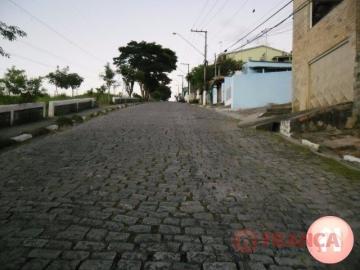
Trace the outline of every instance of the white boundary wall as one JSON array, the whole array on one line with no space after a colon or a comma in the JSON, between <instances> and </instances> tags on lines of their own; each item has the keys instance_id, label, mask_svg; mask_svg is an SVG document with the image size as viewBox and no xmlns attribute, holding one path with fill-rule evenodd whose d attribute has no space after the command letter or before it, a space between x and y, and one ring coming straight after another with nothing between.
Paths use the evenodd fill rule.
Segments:
<instances>
[{"instance_id":1,"label":"white boundary wall","mask_svg":"<svg viewBox=\"0 0 360 270\"><path fill-rule=\"evenodd\" d=\"M84 98L80 99L74 99L64 100L50 101L49 104L48 117L54 117L55 115L55 110L57 106L69 105L76 104L77 108L78 108L80 103L86 103L91 101L92 103L92 107L96 106L95 105L95 98ZM78 109L77 110L78 112Z\"/></svg>"},{"instance_id":2,"label":"white boundary wall","mask_svg":"<svg viewBox=\"0 0 360 270\"><path fill-rule=\"evenodd\" d=\"M10 126L12 126L14 121L14 114L16 111L20 111L32 109L42 108L43 112L43 116L45 119L46 115L46 107L45 103L26 103L22 104L18 104L4 105L0 105L0 113L5 113L9 112L10 114Z\"/></svg>"}]
</instances>

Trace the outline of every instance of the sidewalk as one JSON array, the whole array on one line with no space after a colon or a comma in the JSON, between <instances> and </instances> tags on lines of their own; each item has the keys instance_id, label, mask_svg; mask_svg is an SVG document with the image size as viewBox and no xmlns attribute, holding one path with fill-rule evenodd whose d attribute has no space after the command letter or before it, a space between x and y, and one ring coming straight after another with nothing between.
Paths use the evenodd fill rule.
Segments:
<instances>
[{"instance_id":1,"label":"sidewalk","mask_svg":"<svg viewBox=\"0 0 360 270\"><path fill-rule=\"evenodd\" d=\"M47 118L43 120L26 124L18 125L6 128L4 128L0 129L0 140L6 140L19 135L26 133L33 133L33 131L50 126L56 124L56 120L61 117L65 117L70 118L75 115L82 116L87 116L97 112L101 112L102 111L111 109L115 109L119 107L119 105L110 105L112 106L99 107L75 113L65 115L52 118Z\"/></svg>"},{"instance_id":2,"label":"sidewalk","mask_svg":"<svg viewBox=\"0 0 360 270\"><path fill-rule=\"evenodd\" d=\"M334 159L351 168L359 170L360 168L360 128L346 129L338 129L334 127L333 128L322 131L305 132L295 133L290 137L286 137L287 140L297 144L302 145L323 156ZM239 121L237 126L240 128L254 128L260 130L266 130L275 132L279 132L278 127L274 129L274 123L279 123L283 120L287 119L291 116L301 115L303 113L287 113L276 115L271 115L265 114L267 111L267 107L262 107L243 110L233 111L228 108L222 107L215 107L207 106L206 108L210 109Z\"/></svg>"}]
</instances>

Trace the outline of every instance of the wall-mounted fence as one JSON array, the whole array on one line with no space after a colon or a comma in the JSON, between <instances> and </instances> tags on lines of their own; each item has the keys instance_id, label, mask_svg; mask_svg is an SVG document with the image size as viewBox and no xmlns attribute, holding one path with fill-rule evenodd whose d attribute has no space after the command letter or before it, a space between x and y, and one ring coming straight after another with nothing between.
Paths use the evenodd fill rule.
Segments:
<instances>
[{"instance_id":1,"label":"wall-mounted fence","mask_svg":"<svg viewBox=\"0 0 360 270\"><path fill-rule=\"evenodd\" d=\"M119 104L132 103L136 103L141 101L137 98L130 98L116 97L112 97L112 103L115 104Z\"/></svg>"},{"instance_id":2,"label":"wall-mounted fence","mask_svg":"<svg viewBox=\"0 0 360 270\"><path fill-rule=\"evenodd\" d=\"M0 105L0 127L8 127L12 126L40 120L46 117L46 107L45 103L25 103L23 104Z\"/></svg>"},{"instance_id":3,"label":"wall-mounted fence","mask_svg":"<svg viewBox=\"0 0 360 270\"><path fill-rule=\"evenodd\" d=\"M51 117L64 115L77 112L95 107L95 98L83 98L81 99L75 99L65 100L51 101L49 102L48 117Z\"/></svg>"}]
</instances>

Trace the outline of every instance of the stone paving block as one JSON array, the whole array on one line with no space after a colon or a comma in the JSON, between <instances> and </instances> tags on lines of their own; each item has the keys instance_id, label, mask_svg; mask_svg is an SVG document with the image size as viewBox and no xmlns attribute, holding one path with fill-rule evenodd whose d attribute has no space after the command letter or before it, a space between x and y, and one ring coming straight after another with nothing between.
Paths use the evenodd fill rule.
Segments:
<instances>
[{"instance_id":1,"label":"stone paving block","mask_svg":"<svg viewBox=\"0 0 360 270\"><path fill-rule=\"evenodd\" d=\"M153 254L153 260L156 261L180 261L181 257L180 253L162 252L157 252Z\"/></svg>"},{"instance_id":2,"label":"stone paving block","mask_svg":"<svg viewBox=\"0 0 360 270\"><path fill-rule=\"evenodd\" d=\"M40 248L45 246L48 242L48 240L44 239L26 239L25 241L24 239L23 246L28 247Z\"/></svg>"},{"instance_id":3,"label":"stone paving block","mask_svg":"<svg viewBox=\"0 0 360 270\"><path fill-rule=\"evenodd\" d=\"M110 270L113 262L108 260L86 260L80 265L79 270Z\"/></svg>"},{"instance_id":4,"label":"stone paving block","mask_svg":"<svg viewBox=\"0 0 360 270\"><path fill-rule=\"evenodd\" d=\"M106 245L105 244L101 242L87 241L80 241L79 243L78 241L74 248L76 250L84 250L95 251L99 251L105 249Z\"/></svg>"},{"instance_id":5,"label":"stone paving block","mask_svg":"<svg viewBox=\"0 0 360 270\"><path fill-rule=\"evenodd\" d=\"M79 240L82 240L86 234L90 229L89 227L85 227L76 225L72 225L64 231L59 233L57 236L58 239Z\"/></svg>"},{"instance_id":6,"label":"stone paving block","mask_svg":"<svg viewBox=\"0 0 360 270\"><path fill-rule=\"evenodd\" d=\"M216 262L214 263L207 263L203 264L203 269L206 270L237 270L237 267L235 263L223 262Z\"/></svg>"},{"instance_id":7,"label":"stone paving block","mask_svg":"<svg viewBox=\"0 0 360 270\"><path fill-rule=\"evenodd\" d=\"M81 261L89 257L90 256L90 252L85 251L81 251L67 250L68 251L63 251L61 258L68 260L79 260Z\"/></svg>"},{"instance_id":8,"label":"stone paving block","mask_svg":"<svg viewBox=\"0 0 360 270\"><path fill-rule=\"evenodd\" d=\"M181 228L176 226L168 225L160 225L159 228L159 233L164 234L179 234L181 232Z\"/></svg>"},{"instance_id":9,"label":"stone paving block","mask_svg":"<svg viewBox=\"0 0 360 270\"><path fill-rule=\"evenodd\" d=\"M100 241L104 239L107 234L107 230L103 229L92 229L87 233L86 238L86 239L91 240Z\"/></svg>"},{"instance_id":10,"label":"stone paving block","mask_svg":"<svg viewBox=\"0 0 360 270\"><path fill-rule=\"evenodd\" d=\"M45 259L31 259L30 261L26 262L26 264L20 269L23 270L40 270L45 269L47 265L48 265L50 261Z\"/></svg>"},{"instance_id":11,"label":"stone paving block","mask_svg":"<svg viewBox=\"0 0 360 270\"><path fill-rule=\"evenodd\" d=\"M116 252L93 252L91 255L91 259L108 260L114 260L116 256Z\"/></svg>"},{"instance_id":12,"label":"stone paving block","mask_svg":"<svg viewBox=\"0 0 360 270\"><path fill-rule=\"evenodd\" d=\"M129 226L128 229L129 232L142 233L150 233L151 231L151 226L145 225L131 225L133 226Z\"/></svg>"},{"instance_id":13,"label":"stone paving block","mask_svg":"<svg viewBox=\"0 0 360 270\"><path fill-rule=\"evenodd\" d=\"M78 265L80 264L80 260L71 260L73 261L65 260L54 260L56 261L52 261L46 269L47 270L76 270Z\"/></svg>"},{"instance_id":14,"label":"stone paving block","mask_svg":"<svg viewBox=\"0 0 360 270\"><path fill-rule=\"evenodd\" d=\"M146 262L145 265L144 269L147 270L170 270L172 264L169 262Z\"/></svg>"},{"instance_id":15,"label":"stone paving block","mask_svg":"<svg viewBox=\"0 0 360 270\"><path fill-rule=\"evenodd\" d=\"M141 261L127 260L120 260L117 265L117 269L120 270L141 270L142 264L142 262Z\"/></svg>"},{"instance_id":16,"label":"stone paving block","mask_svg":"<svg viewBox=\"0 0 360 270\"><path fill-rule=\"evenodd\" d=\"M129 225L133 225L137 222L139 218L125 215L116 215L113 219L114 221L123 223Z\"/></svg>"},{"instance_id":17,"label":"stone paving block","mask_svg":"<svg viewBox=\"0 0 360 270\"><path fill-rule=\"evenodd\" d=\"M71 249L72 245L72 242L68 241L56 240L48 240L47 245L46 243L46 248L53 249L57 249L62 250L67 249Z\"/></svg>"},{"instance_id":18,"label":"stone paving block","mask_svg":"<svg viewBox=\"0 0 360 270\"><path fill-rule=\"evenodd\" d=\"M140 234L136 236L134 240L135 243L154 242L160 242L161 240L161 235L159 234Z\"/></svg>"},{"instance_id":19,"label":"stone paving block","mask_svg":"<svg viewBox=\"0 0 360 270\"><path fill-rule=\"evenodd\" d=\"M106 238L106 241L125 241L129 238L130 234L128 233L111 232L109 232Z\"/></svg>"},{"instance_id":20,"label":"stone paving block","mask_svg":"<svg viewBox=\"0 0 360 270\"><path fill-rule=\"evenodd\" d=\"M188 261L194 263L215 262L216 261L216 257L215 254L207 252L187 252L186 256Z\"/></svg>"},{"instance_id":21,"label":"stone paving block","mask_svg":"<svg viewBox=\"0 0 360 270\"><path fill-rule=\"evenodd\" d=\"M175 262L172 266L172 270L200 270L202 269L201 265L186 263L179 262Z\"/></svg>"},{"instance_id":22,"label":"stone paving block","mask_svg":"<svg viewBox=\"0 0 360 270\"><path fill-rule=\"evenodd\" d=\"M51 259L55 259L56 258L60 255L61 251L57 250L45 249L32 249L28 255L28 257L33 258Z\"/></svg>"},{"instance_id":23,"label":"stone paving block","mask_svg":"<svg viewBox=\"0 0 360 270\"><path fill-rule=\"evenodd\" d=\"M148 257L148 255L144 252L124 252L121 257L122 260L139 261L146 261Z\"/></svg>"},{"instance_id":24,"label":"stone paving block","mask_svg":"<svg viewBox=\"0 0 360 270\"><path fill-rule=\"evenodd\" d=\"M131 243L121 242L110 242L107 248L109 250L115 251L119 252L130 251L134 250L135 245Z\"/></svg>"}]
</instances>

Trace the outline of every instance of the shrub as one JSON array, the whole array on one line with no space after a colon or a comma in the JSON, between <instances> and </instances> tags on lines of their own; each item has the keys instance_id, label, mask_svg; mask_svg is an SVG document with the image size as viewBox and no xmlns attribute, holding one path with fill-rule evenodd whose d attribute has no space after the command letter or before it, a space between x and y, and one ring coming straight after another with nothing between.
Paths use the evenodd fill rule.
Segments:
<instances>
[{"instance_id":1,"label":"shrub","mask_svg":"<svg viewBox=\"0 0 360 270\"><path fill-rule=\"evenodd\" d=\"M64 126L69 126L73 125L73 122L71 118L65 117L59 117L56 121L56 122L59 127Z\"/></svg>"},{"instance_id":2,"label":"shrub","mask_svg":"<svg viewBox=\"0 0 360 270\"><path fill-rule=\"evenodd\" d=\"M84 122L84 121L82 117L78 115L73 115L75 116L71 116L73 117L71 118L73 122L77 123L81 123Z\"/></svg>"}]
</instances>

